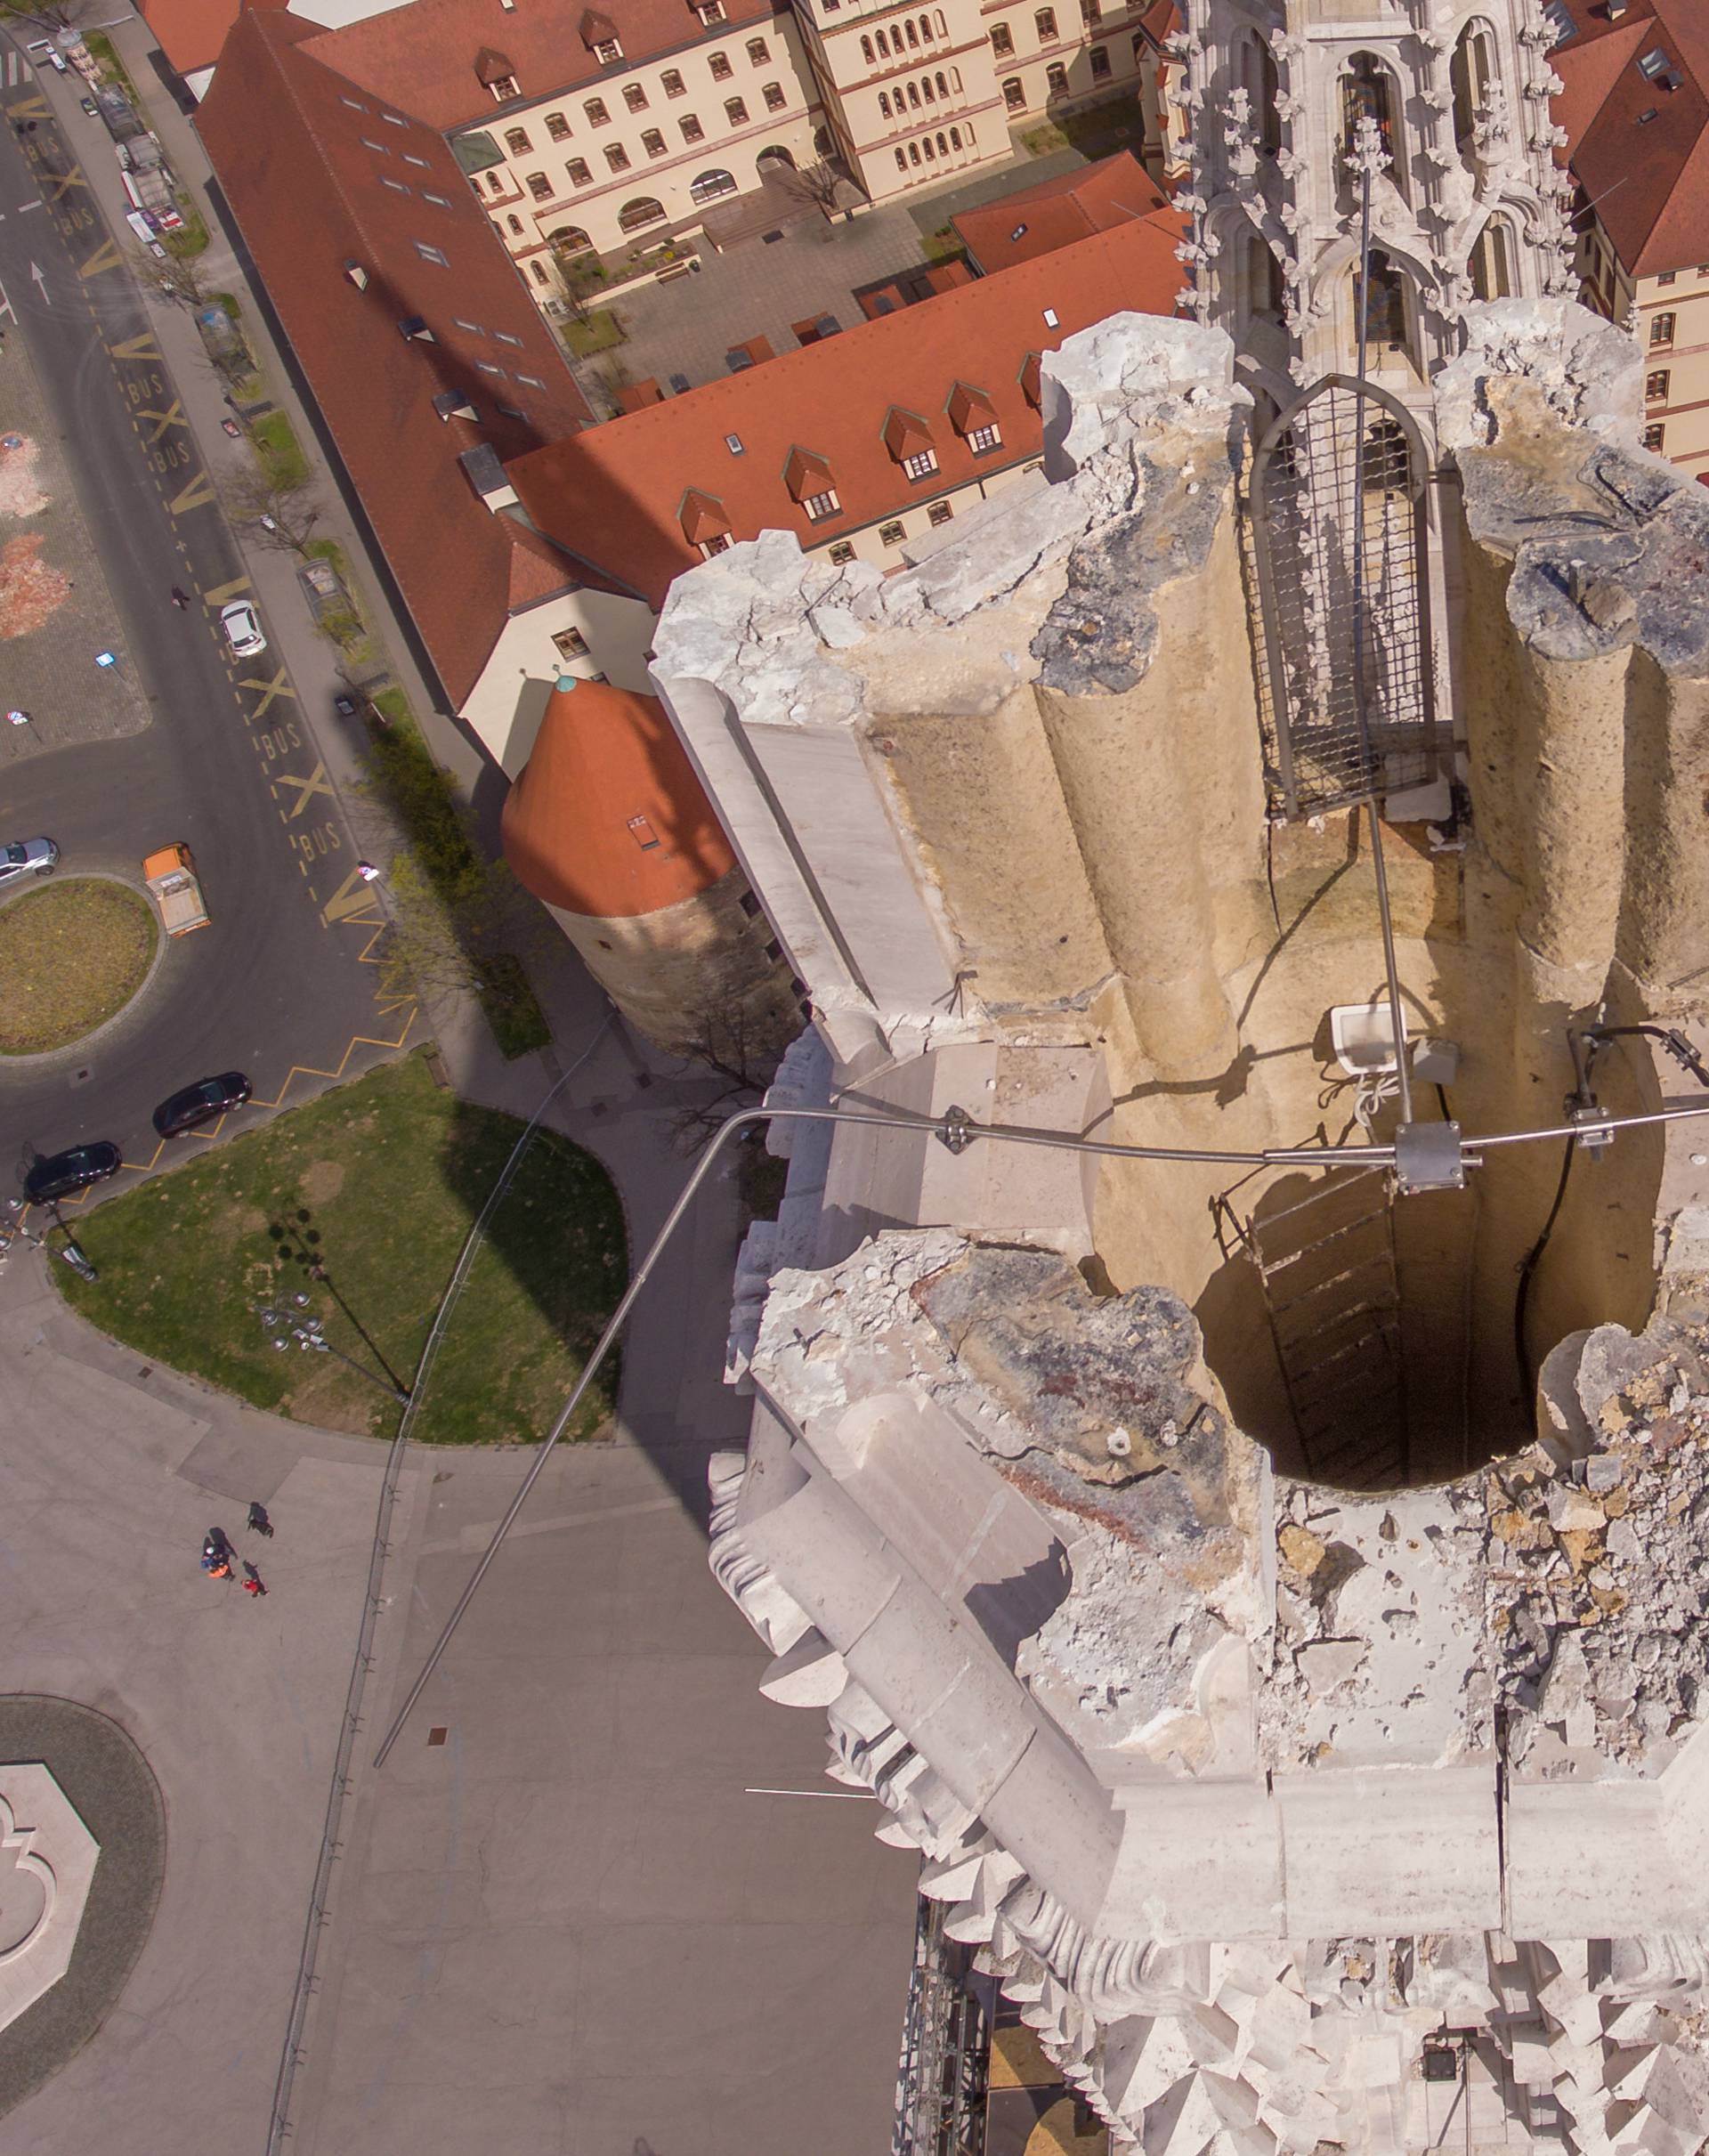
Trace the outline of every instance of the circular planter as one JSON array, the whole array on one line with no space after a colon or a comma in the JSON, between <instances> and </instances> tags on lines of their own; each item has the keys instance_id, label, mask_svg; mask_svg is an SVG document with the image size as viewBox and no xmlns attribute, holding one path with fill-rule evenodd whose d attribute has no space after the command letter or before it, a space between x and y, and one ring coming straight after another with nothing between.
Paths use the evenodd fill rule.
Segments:
<instances>
[{"instance_id":1,"label":"circular planter","mask_svg":"<svg viewBox=\"0 0 1709 2156\"><path fill-rule=\"evenodd\" d=\"M118 879L99 874L38 879L0 906L0 977L7 982L7 994L0 1005L0 1058L20 1058L61 1052L102 1028L132 1003L149 980L163 940L156 915L146 896Z\"/></svg>"}]
</instances>

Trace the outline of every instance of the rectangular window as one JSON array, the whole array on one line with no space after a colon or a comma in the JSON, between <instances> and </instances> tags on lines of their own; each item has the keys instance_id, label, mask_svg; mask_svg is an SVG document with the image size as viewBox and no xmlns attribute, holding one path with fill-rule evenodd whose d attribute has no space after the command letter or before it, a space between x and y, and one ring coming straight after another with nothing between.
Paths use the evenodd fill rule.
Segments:
<instances>
[{"instance_id":1,"label":"rectangular window","mask_svg":"<svg viewBox=\"0 0 1709 2156\"><path fill-rule=\"evenodd\" d=\"M733 126L747 125L749 115L745 101L740 98L733 98L726 101L724 108L727 122Z\"/></svg>"},{"instance_id":2,"label":"rectangular window","mask_svg":"<svg viewBox=\"0 0 1709 2156\"><path fill-rule=\"evenodd\" d=\"M829 560L834 565L844 565L854 559L855 550L852 542L845 540L833 544L829 550Z\"/></svg>"},{"instance_id":3,"label":"rectangular window","mask_svg":"<svg viewBox=\"0 0 1709 2156\"><path fill-rule=\"evenodd\" d=\"M564 115L561 112L547 114L545 122L549 139L554 142L561 142L570 138L571 129Z\"/></svg>"},{"instance_id":4,"label":"rectangular window","mask_svg":"<svg viewBox=\"0 0 1709 2156\"><path fill-rule=\"evenodd\" d=\"M994 424L973 429L968 436L968 448L976 454L985 453L1000 445L1001 437L999 427Z\"/></svg>"},{"instance_id":5,"label":"rectangular window","mask_svg":"<svg viewBox=\"0 0 1709 2156\"><path fill-rule=\"evenodd\" d=\"M436 206L449 208L452 207L450 199L433 191L423 190L423 199Z\"/></svg>"},{"instance_id":6,"label":"rectangular window","mask_svg":"<svg viewBox=\"0 0 1709 2156\"><path fill-rule=\"evenodd\" d=\"M927 512L928 523L934 527L942 526L952 519L953 512L951 503L945 499L930 504Z\"/></svg>"},{"instance_id":7,"label":"rectangular window","mask_svg":"<svg viewBox=\"0 0 1709 2156\"><path fill-rule=\"evenodd\" d=\"M596 61L603 66L613 64L622 58L620 42L617 40L606 40L595 44L593 49Z\"/></svg>"},{"instance_id":8,"label":"rectangular window","mask_svg":"<svg viewBox=\"0 0 1709 2156\"><path fill-rule=\"evenodd\" d=\"M1648 338L1650 347L1670 346L1674 341L1676 317L1673 312L1658 312L1651 318Z\"/></svg>"},{"instance_id":9,"label":"rectangular window","mask_svg":"<svg viewBox=\"0 0 1709 2156\"><path fill-rule=\"evenodd\" d=\"M579 188L591 183L593 176L589 166L586 161L578 158L568 161L566 170L572 186Z\"/></svg>"},{"instance_id":10,"label":"rectangular window","mask_svg":"<svg viewBox=\"0 0 1709 2156\"><path fill-rule=\"evenodd\" d=\"M1643 443L1645 449L1660 453L1664 449L1665 431L1664 426L1658 423L1647 426L1644 432Z\"/></svg>"},{"instance_id":11,"label":"rectangular window","mask_svg":"<svg viewBox=\"0 0 1709 2156\"><path fill-rule=\"evenodd\" d=\"M436 247L417 240L414 243L417 254L424 259L442 266L450 267L448 255Z\"/></svg>"},{"instance_id":12,"label":"rectangular window","mask_svg":"<svg viewBox=\"0 0 1709 2156\"><path fill-rule=\"evenodd\" d=\"M1099 21L1101 11L1100 0L1080 0L1081 13L1083 24L1089 28L1096 25Z\"/></svg>"},{"instance_id":13,"label":"rectangular window","mask_svg":"<svg viewBox=\"0 0 1709 2156\"><path fill-rule=\"evenodd\" d=\"M781 85L774 83L765 86L763 92L764 101L768 110L776 111L783 109L787 101L786 95Z\"/></svg>"},{"instance_id":14,"label":"rectangular window","mask_svg":"<svg viewBox=\"0 0 1709 2156\"><path fill-rule=\"evenodd\" d=\"M641 85L633 83L625 86L623 93L626 107L631 112L638 112L646 109L648 101L644 89Z\"/></svg>"},{"instance_id":15,"label":"rectangular window","mask_svg":"<svg viewBox=\"0 0 1709 2156\"><path fill-rule=\"evenodd\" d=\"M514 77L504 77L491 82L489 86L496 103L508 101L518 96L517 82Z\"/></svg>"},{"instance_id":16,"label":"rectangular window","mask_svg":"<svg viewBox=\"0 0 1709 2156\"><path fill-rule=\"evenodd\" d=\"M519 372L516 377L517 380L531 386L544 388L546 385L543 379L529 374Z\"/></svg>"},{"instance_id":17,"label":"rectangular window","mask_svg":"<svg viewBox=\"0 0 1709 2156\"><path fill-rule=\"evenodd\" d=\"M1657 273L1656 280L1657 285L1661 287L1670 287L1676 282L1677 272L1670 271Z\"/></svg>"},{"instance_id":18,"label":"rectangular window","mask_svg":"<svg viewBox=\"0 0 1709 2156\"><path fill-rule=\"evenodd\" d=\"M1055 11L1051 8L1043 8L1037 11L1034 17L1035 29L1039 40L1041 45L1056 42L1058 34Z\"/></svg>"},{"instance_id":19,"label":"rectangular window","mask_svg":"<svg viewBox=\"0 0 1709 2156\"><path fill-rule=\"evenodd\" d=\"M935 450L929 448L903 459L903 471L911 481L917 482L927 476L935 475L938 468Z\"/></svg>"},{"instance_id":20,"label":"rectangular window","mask_svg":"<svg viewBox=\"0 0 1709 2156\"><path fill-rule=\"evenodd\" d=\"M553 190L547 175L542 173L527 174L526 184L531 196L537 200L544 201L551 199Z\"/></svg>"},{"instance_id":21,"label":"rectangular window","mask_svg":"<svg viewBox=\"0 0 1709 2156\"><path fill-rule=\"evenodd\" d=\"M1094 80L1108 79L1111 73L1111 62L1108 50L1105 46L1097 45L1092 48L1090 53L1090 73Z\"/></svg>"},{"instance_id":22,"label":"rectangular window","mask_svg":"<svg viewBox=\"0 0 1709 2156\"><path fill-rule=\"evenodd\" d=\"M726 54L721 52L709 55L709 63L712 77L716 81L729 80L733 74L732 65Z\"/></svg>"},{"instance_id":23,"label":"rectangular window","mask_svg":"<svg viewBox=\"0 0 1709 2156\"><path fill-rule=\"evenodd\" d=\"M748 41L745 50L750 64L756 68L766 66L769 62L768 47L764 38L755 38Z\"/></svg>"},{"instance_id":24,"label":"rectangular window","mask_svg":"<svg viewBox=\"0 0 1709 2156\"><path fill-rule=\"evenodd\" d=\"M552 635L552 642L560 657L569 659L587 655L589 648L584 636L578 628L572 627Z\"/></svg>"},{"instance_id":25,"label":"rectangular window","mask_svg":"<svg viewBox=\"0 0 1709 2156\"><path fill-rule=\"evenodd\" d=\"M704 137L704 127L696 116L690 114L684 117L679 123L679 127L684 142L691 144L701 142Z\"/></svg>"},{"instance_id":26,"label":"rectangular window","mask_svg":"<svg viewBox=\"0 0 1709 2156\"><path fill-rule=\"evenodd\" d=\"M1647 375L1645 392L1646 401L1649 402L1665 402L1668 397L1671 381L1671 370L1659 370Z\"/></svg>"},{"instance_id":27,"label":"rectangular window","mask_svg":"<svg viewBox=\"0 0 1709 2156\"><path fill-rule=\"evenodd\" d=\"M508 150L514 155L525 155L530 153L531 147L531 140L525 129L517 127L506 131L505 141Z\"/></svg>"},{"instance_id":28,"label":"rectangular window","mask_svg":"<svg viewBox=\"0 0 1709 2156\"><path fill-rule=\"evenodd\" d=\"M880 544L888 547L900 544L904 537L904 526L899 520L881 525L878 535Z\"/></svg>"},{"instance_id":29,"label":"rectangular window","mask_svg":"<svg viewBox=\"0 0 1709 2156\"><path fill-rule=\"evenodd\" d=\"M367 136L360 138L363 146L381 155L387 155L391 154L388 147Z\"/></svg>"},{"instance_id":30,"label":"rectangular window","mask_svg":"<svg viewBox=\"0 0 1709 2156\"><path fill-rule=\"evenodd\" d=\"M678 98L685 93L685 85L684 77L679 70L672 69L664 70L660 78L660 85L668 99Z\"/></svg>"},{"instance_id":31,"label":"rectangular window","mask_svg":"<svg viewBox=\"0 0 1709 2156\"><path fill-rule=\"evenodd\" d=\"M620 142L606 146L604 153L610 169L615 174L628 169L630 161L625 148Z\"/></svg>"},{"instance_id":32,"label":"rectangular window","mask_svg":"<svg viewBox=\"0 0 1709 2156\"><path fill-rule=\"evenodd\" d=\"M381 183L394 191L409 194L412 191L406 184L388 174L379 174Z\"/></svg>"},{"instance_id":33,"label":"rectangular window","mask_svg":"<svg viewBox=\"0 0 1709 2156\"><path fill-rule=\"evenodd\" d=\"M727 534L717 534L703 542L701 548L703 558L709 559L728 549L732 542Z\"/></svg>"},{"instance_id":34,"label":"rectangular window","mask_svg":"<svg viewBox=\"0 0 1709 2156\"><path fill-rule=\"evenodd\" d=\"M603 126L610 123L610 114L603 100L595 98L585 102L584 111L590 125L595 127Z\"/></svg>"},{"instance_id":35,"label":"rectangular window","mask_svg":"<svg viewBox=\"0 0 1709 2156\"><path fill-rule=\"evenodd\" d=\"M402 154L404 161L424 169L431 169L430 161L415 154L406 152Z\"/></svg>"},{"instance_id":36,"label":"rectangular window","mask_svg":"<svg viewBox=\"0 0 1709 2156\"><path fill-rule=\"evenodd\" d=\"M498 330L494 335L498 340L514 347L522 348L523 339L514 335Z\"/></svg>"},{"instance_id":37,"label":"rectangular window","mask_svg":"<svg viewBox=\"0 0 1709 2156\"><path fill-rule=\"evenodd\" d=\"M732 456L738 456L745 453L744 445L741 437L734 434L728 434L725 438L726 449Z\"/></svg>"},{"instance_id":38,"label":"rectangular window","mask_svg":"<svg viewBox=\"0 0 1709 2156\"><path fill-rule=\"evenodd\" d=\"M1014 48L1012 34L1008 24L1000 22L992 26L990 33L992 47L995 57L1003 58L1012 56Z\"/></svg>"},{"instance_id":39,"label":"rectangular window","mask_svg":"<svg viewBox=\"0 0 1709 2156\"><path fill-rule=\"evenodd\" d=\"M655 128L644 131L641 138L642 146L646 155L652 159L668 155L668 146L662 133Z\"/></svg>"},{"instance_id":40,"label":"rectangular window","mask_svg":"<svg viewBox=\"0 0 1709 2156\"><path fill-rule=\"evenodd\" d=\"M816 522L840 514L840 503L834 490L829 490L806 498L803 505L810 520Z\"/></svg>"},{"instance_id":41,"label":"rectangular window","mask_svg":"<svg viewBox=\"0 0 1709 2156\"><path fill-rule=\"evenodd\" d=\"M725 19L725 11L720 0L701 0L695 11L703 27L713 27L723 22Z\"/></svg>"}]
</instances>

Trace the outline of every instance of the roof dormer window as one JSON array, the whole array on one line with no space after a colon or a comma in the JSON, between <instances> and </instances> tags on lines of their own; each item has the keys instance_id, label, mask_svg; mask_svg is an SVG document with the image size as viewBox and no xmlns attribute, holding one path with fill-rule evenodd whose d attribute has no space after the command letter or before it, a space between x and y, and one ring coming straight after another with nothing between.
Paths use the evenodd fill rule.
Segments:
<instances>
[{"instance_id":1,"label":"roof dormer window","mask_svg":"<svg viewBox=\"0 0 1709 2156\"><path fill-rule=\"evenodd\" d=\"M929 426L923 417L897 406L890 408L882 432L886 448L911 482L918 482L935 474L939 467Z\"/></svg>"},{"instance_id":2,"label":"roof dormer window","mask_svg":"<svg viewBox=\"0 0 1709 2156\"><path fill-rule=\"evenodd\" d=\"M717 27L726 20L725 9L721 0L698 0L693 10L704 28Z\"/></svg>"},{"instance_id":3,"label":"roof dormer window","mask_svg":"<svg viewBox=\"0 0 1709 2156\"><path fill-rule=\"evenodd\" d=\"M490 91L495 101L501 103L514 99L519 93L514 66L506 56L492 48L483 46L475 55L474 67L478 80Z\"/></svg>"},{"instance_id":4,"label":"roof dormer window","mask_svg":"<svg viewBox=\"0 0 1709 2156\"><path fill-rule=\"evenodd\" d=\"M600 66L612 65L622 59L622 49L617 27L609 16L589 9L582 17L579 28L582 39Z\"/></svg>"},{"instance_id":5,"label":"roof dormer window","mask_svg":"<svg viewBox=\"0 0 1709 2156\"><path fill-rule=\"evenodd\" d=\"M784 482L792 499L805 511L809 520L817 523L843 514L828 461L818 453L794 448L790 452L784 469Z\"/></svg>"}]
</instances>

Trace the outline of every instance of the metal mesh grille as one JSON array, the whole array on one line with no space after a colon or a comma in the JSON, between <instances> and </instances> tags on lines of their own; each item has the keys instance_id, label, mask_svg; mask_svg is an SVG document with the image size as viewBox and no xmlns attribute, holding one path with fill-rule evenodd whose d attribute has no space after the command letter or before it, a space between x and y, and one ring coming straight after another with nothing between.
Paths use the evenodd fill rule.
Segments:
<instances>
[{"instance_id":1,"label":"metal mesh grille","mask_svg":"<svg viewBox=\"0 0 1709 2156\"><path fill-rule=\"evenodd\" d=\"M1293 817L1360 798L1424 784L1437 776L1438 759L1431 680L1421 443L1405 409L1368 384L1363 393L1349 378L1331 376L1277 418L1257 450L1252 474L1251 533L1268 693L1264 717L1271 791L1279 813Z\"/></svg>"}]
</instances>

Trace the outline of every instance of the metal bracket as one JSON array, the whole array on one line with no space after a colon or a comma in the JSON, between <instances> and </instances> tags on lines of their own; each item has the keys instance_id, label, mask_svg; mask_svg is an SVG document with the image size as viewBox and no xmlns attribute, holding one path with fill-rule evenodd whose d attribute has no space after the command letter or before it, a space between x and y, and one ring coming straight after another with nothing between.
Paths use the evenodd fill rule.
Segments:
<instances>
[{"instance_id":1,"label":"metal bracket","mask_svg":"<svg viewBox=\"0 0 1709 2156\"><path fill-rule=\"evenodd\" d=\"M1579 1130L1575 1145L1593 1158L1600 1158L1614 1143L1614 1133L1608 1116L1595 1102L1581 1103L1569 1096L1567 1103L1568 1119Z\"/></svg>"},{"instance_id":2,"label":"metal bracket","mask_svg":"<svg viewBox=\"0 0 1709 2156\"><path fill-rule=\"evenodd\" d=\"M1401 1195L1412 1195L1427 1190L1461 1188L1465 1184L1465 1163L1458 1122L1404 1123L1396 1129L1394 1172L1397 1189Z\"/></svg>"},{"instance_id":3,"label":"metal bracket","mask_svg":"<svg viewBox=\"0 0 1709 2156\"><path fill-rule=\"evenodd\" d=\"M958 1156L967 1150L978 1134L978 1127L968 1110L959 1106L952 1106L944 1111L935 1133L938 1139L952 1155Z\"/></svg>"}]
</instances>

